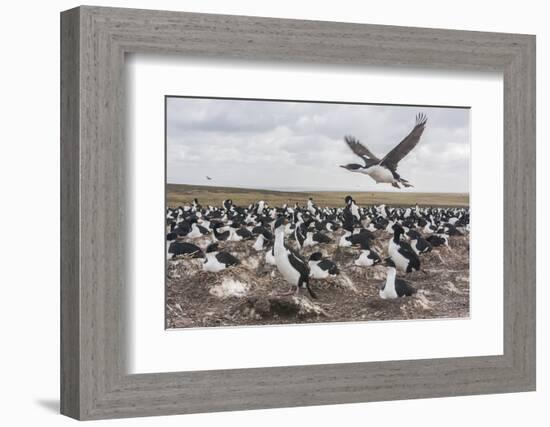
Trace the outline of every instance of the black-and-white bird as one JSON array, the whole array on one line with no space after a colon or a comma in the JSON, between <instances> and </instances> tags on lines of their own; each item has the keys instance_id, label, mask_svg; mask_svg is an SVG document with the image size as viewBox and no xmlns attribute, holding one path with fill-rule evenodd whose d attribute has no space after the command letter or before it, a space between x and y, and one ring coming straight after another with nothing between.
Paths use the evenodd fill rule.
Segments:
<instances>
[{"instance_id":1,"label":"black-and-white bird","mask_svg":"<svg viewBox=\"0 0 550 427\"><path fill-rule=\"evenodd\" d=\"M302 221L298 221L295 225L294 231L293 235L295 240L299 247L299 248L303 248L307 233L307 227Z\"/></svg>"},{"instance_id":2,"label":"black-and-white bird","mask_svg":"<svg viewBox=\"0 0 550 427\"><path fill-rule=\"evenodd\" d=\"M226 199L222 201L222 205L223 207L226 211L227 212L233 211L233 201L230 199Z\"/></svg>"},{"instance_id":3,"label":"black-and-white bird","mask_svg":"<svg viewBox=\"0 0 550 427\"><path fill-rule=\"evenodd\" d=\"M266 204L265 201L261 200L260 200L254 208L255 212L259 215L262 215L265 208L266 208Z\"/></svg>"},{"instance_id":4,"label":"black-and-white bird","mask_svg":"<svg viewBox=\"0 0 550 427\"><path fill-rule=\"evenodd\" d=\"M208 234L209 230L201 225L197 224L197 219L193 218L191 221L191 227L189 232L187 235L188 238L196 238L201 237Z\"/></svg>"},{"instance_id":5,"label":"black-and-white bird","mask_svg":"<svg viewBox=\"0 0 550 427\"><path fill-rule=\"evenodd\" d=\"M302 243L302 247L313 246L323 243L323 244L327 244L332 242L332 239L323 233L319 232L307 231L305 240Z\"/></svg>"},{"instance_id":6,"label":"black-and-white bird","mask_svg":"<svg viewBox=\"0 0 550 427\"><path fill-rule=\"evenodd\" d=\"M394 236L388 241L388 253L397 268L402 271L409 273L414 270L420 270L420 260L417 255L408 242L402 241L399 237L404 233L404 229L397 222L393 226Z\"/></svg>"},{"instance_id":7,"label":"black-and-white bird","mask_svg":"<svg viewBox=\"0 0 550 427\"><path fill-rule=\"evenodd\" d=\"M413 249L418 255L429 252L432 250L432 246L427 240L420 236L420 237L411 238L410 244Z\"/></svg>"},{"instance_id":8,"label":"black-and-white bird","mask_svg":"<svg viewBox=\"0 0 550 427\"><path fill-rule=\"evenodd\" d=\"M403 280L395 277L397 273L395 264L391 258L387 258L385 262L387 274L386 280L383 287L379 290L379 294L380 298L385 299L394 299L400 297L407 296L411 296L416 293L416 289Z\"/></svg>"},{"instance_id":9,"label":"black-and-white bird","mask_svg":"<svg viewBox=\"0 0 550 427\"><path fill-rule=\"evenodd\" d=\"M442 246L444 245L448 246L448 240L447 236L443 235L434 234L426 238L426 240L434 247Z\"/></svg>"},{"instance_id":10,"label":"black-and-white bird","mask_svg":"<svg viewBox=\"0 0 550 427\"><path fill-rule=\"evenodd\" d=\"M188 242L182 241L178 239L178 240L171 242L168 249L168 254L171 254L173 259L177 256L182 256L192 258L204 258L204 255L201 249L196 245Z\"/></svg>"},{"instance_id":11,"label":"black-and-white bird","mask_svg":"<svg viewBox=\"0 0 550 427\"><path fill-rule=\"evenodd\" d=\"M317 212L317 208L313 201L314 200L310 197L307 202L307 210L311 215L315 215Z\"/></svg>"},{"instance_id":12,"label":"black-and-white bird","mask_svg":"<svg viewBox=\"0 0 550 427\"><path fill-rule=\"evenodd\" d=\"M206 252L206 258L203 264L203 270L209 272L217 272L221 271L230 266L234 266L239 264L240 262L237 258L229 253L224 251L219 251L218 243L212 243L207 247Z\"/></svg>"},{"instance_id":13,"label":"black-and-white bird","mask_svg":"<svg viewBox=\"0 0 550 427\"><path fill-rule=\"evenodd\" d=\"M315 252L309 256L308 264L310 269L310 277L314 279L325 279L331 276L337 276L340 272L336 264L332 261L328 259L324 259L321 252Z\"/></svg>"},{"instance_id":14,"label":"black-and-white bird","mask_svg":"<svg viewBox=\"0 0 550 427\"><path fill-rule=\"evenodd\" d=\"M354 199L349 195L345 197L345 203L346 205L345 210L349 210L351 216L355 221L360 222L361 219L358 206L356 204Z\"/></svg>"},{"instance_id":15,"label":"black-and-white bird","mask_svg":"<svg viewBox=\"0 0 550 427\"><path fill-rule=\"evenodd\" d=\"M194 212L199 211L203 208L202 207L199 202L197 198L194 198L192 204L192 208Z\"/></svg>"},{"instance_id":16,"label":"black-and-white bird","mask_svg":"<svg viewBox=\"0 0 550 427\"><path fill-rule=\"evenodd\" d=\"M231 233L230 240L233 241L249 240L253 238L253 234L247 228L243 227L238 224L232 224L231 227Z\"/></svg>"},{"instance_id":17,"label":"black-and-white bird","mask_svg":"<svg viewBox=\"0 0 550 427\"><path fill-rule=\"evenodd\" d=\"M405 236L409 238L411 240L422 238L422 236L420 232L413 228L410 228L405 234Z\"/></svg>"},{"instance_id":18,"label":"black-and-white bird","mask_svg":"<svg viewBox=\"0 0 550 427\"><path fill-rule=\"evenodd\" d=\"M398 164L418 143L426 125L427 121L427 117L423 114L416 115L416 122L411 132L396 146L381 159L374 155L369 149L353 136L345 136L345 141L351 150L364 161L364 165L352 163L340 166L351 172L356 172L368 175L378 183L388 183L397 188L401 188L399 184L405 187L412 187L411 184L397 173L397 168Z\"/></svg>"},{"instance_id":19,"label":"black-and-white bird","mask_svg":"<svg viewBox=\"0 0 550 427\"><path fill-rule=\"evenodd\" d=\"M214 240L217 241L225 241L229 239L231 235L231 231L228 229L224 231L220 231L220 228L224 228L222 223L215 223L212 228L213 228L213 232Z\"/></svg>"},{"instance_id":20,"label":"black-and-white bird","mask_svg":"<svg viewBox=\"0 0 550 427\"><path fill-rule=\"evenodd\" d=\"M277 268L283 277L291 286L290 294L297 292L303 286L305 286L312 298L316 298L316 294L312 290L309 284L309 276L310 272L309 267L305 260L297 253L287 247L284 242L285 232L285 228L288 221L285 217L280 217L274 224L275 237L274 248L274 255Z\"/></svg>"},{"instance_id":21,"label":"black-and-white bird","mask_svg":"<svg viewBox=\"0 0 550 427\"><path fill-rule=\"evenodd\" d=\"M268 230L264 229L258 236L254 244L253 245L253 249L257 251L260 251L264 249L264 247L265 243L271 241L273 237L271 233Z\"/></svg>"},{"instance_id":22,"label":"black-and-white bird","mask_svg":"<svg viewBox=\"0 0 550 427\"><path fill-rule=\"evenodd\" d=\"M369 245L373 239L374 241L374 235L369 230L365 229L354 229L345 224L343 228L347 231L341 237L338 244L342 247Z\"/></svg>"},{"instance_id":23,"label":"black-and-white bird","mask_svg":"<svg viewBox=\"0 0 550 427\"><path fill-rule=\"evenodd\" d=\"M365 241L362 241L360 245L361 245L361 253L359 258L354 261L354 265L358 266L367 267L375 265L381 262L381 258L376 252L371 249L369 244Z\"/></svg>"},{"instance_id":24,"label":"black-and-white bird","mask_svg":"<svg viewBox=\"0 0 550 427\"><path fill-rule=\"evenodd\" d=\"M453 225L449 223L445 223L438 231L439 234L445 234L449 236L460 236L464 234Z\"/></svg>"}]
</instances>

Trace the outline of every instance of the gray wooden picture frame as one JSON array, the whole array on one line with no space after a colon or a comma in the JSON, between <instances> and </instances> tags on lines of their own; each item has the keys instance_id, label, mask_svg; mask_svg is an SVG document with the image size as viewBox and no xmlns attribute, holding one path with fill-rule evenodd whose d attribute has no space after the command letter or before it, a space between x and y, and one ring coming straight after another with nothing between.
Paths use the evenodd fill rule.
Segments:
<instances>
[{"instance_id":1,"label":"gray wooden picture frame","mask_svg":"<svg viewBox=\"0 0 550 427\"><path fill-rule=\"evenodd\" d=\"M535 37L531 35L493 33L219 15L82 6L61 13L61 413L80 420L221 411L527 391L535 389ZM127 53L175 54L190 57L244 59L352 66L373 65L460 70L486 70L502 72L504 81L504 318L503 355L493 356L205 371L129 375L126 371L125 285L127 273L124 226L126 185L124 60Z\"/></svg>"}]
</instances>

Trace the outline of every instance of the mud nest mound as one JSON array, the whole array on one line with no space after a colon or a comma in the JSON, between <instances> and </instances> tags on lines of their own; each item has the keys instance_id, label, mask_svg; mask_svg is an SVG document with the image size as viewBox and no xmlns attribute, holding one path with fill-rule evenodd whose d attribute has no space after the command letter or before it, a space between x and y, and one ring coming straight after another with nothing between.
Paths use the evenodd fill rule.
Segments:
<instances>
[{"instance_id":1,"label":"mud nest mound","mask_svg":"<svg viewBox=\"0 0 550 427\"><path fill-rule=\"evenodd\" d=\"M312 252L319 251L338 264L341 274L334 278L323 280L310 280L311 285L318 295L318 299L311 299L306 290L302 290L296 295L284 295L289 287L275 267L265 263L264 251L257 252L252 247L253 241L235 242L226 242L220 245L241 260L241 265L216 273L202 272L202 259L176 259L167 261L166 284L166 326L172 328L333 322L446 318L460 318L469 316L470 287L469 282L469 236L449 237L449 246L434 248L432 252L420 256L424 272L397 275L406 280L418 290L415 296L383 301L379 296L379 289L385 281L386 274L384 266L358 267L352 264L359 254L358 249L337 247L336 243L342 232L336 232L334 236L334 243L305 248L300 252L307 259ZM382 257L386 256L386 248L389 235L379 230L374 248ZM198 242L200 246L206 246L206 242Z\"/></svg>"}]
</instances>

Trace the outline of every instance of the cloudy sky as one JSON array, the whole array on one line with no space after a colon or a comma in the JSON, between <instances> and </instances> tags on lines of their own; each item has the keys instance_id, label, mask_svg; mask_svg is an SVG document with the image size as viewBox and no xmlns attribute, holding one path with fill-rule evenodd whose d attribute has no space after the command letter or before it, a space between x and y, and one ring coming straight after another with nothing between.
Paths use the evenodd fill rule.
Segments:
<instances>
[{"instance_id":1,"label":"cloudy sky","mask_svg":"<svg viewBox=\"0 0 550 427\"><path fill-rule=\"evenodd\" d=\"M428 116L428 123L419 143L412 152L399 163L397 171L415 187L406 191L439 192L468 192L470 151L469 110L457 108L395 106L235 100L199 99L169 97L167 101L167 182L171 183L293 190L395 191L389 184L377 184L368 176L349 172L338 165L349 163L362 163L344 143L343 136L349 134L356 137L378 156L382 157L406 136L414 125L416 113L423 112ZM209 182L206 175L213 179Z\"/></svg>"}]
</instances>

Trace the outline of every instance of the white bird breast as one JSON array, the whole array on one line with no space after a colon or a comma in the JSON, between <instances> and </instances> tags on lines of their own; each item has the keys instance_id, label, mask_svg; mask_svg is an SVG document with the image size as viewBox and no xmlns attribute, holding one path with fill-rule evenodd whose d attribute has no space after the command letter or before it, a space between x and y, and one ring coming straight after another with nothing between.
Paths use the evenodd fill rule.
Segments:
<instances>
[{"instance_id":1,"label":"white bird breast","mask_svg":"<svg viewBox=\"0 0 550 427\"><path fill-rule=\"evenodd\" d=\"M358 266L371 266L374 264L374 260L368 258L369 253L370 255L370 250L363 250L361 254L357 260L355 260L354 264Z\"/></svg>"},{"instance_id":2,"label":"white bird breast","mask_svg":"<svg viewBox=\"0 0 550 427\"><path fill-rule=\"evenodd\" d=\"M290 263L286 249L281 250L275 249L275 255L276 265L279 271L286 280L293 285L297 285L300 277L299 273Z\"/></svg>"},{"instance_id":3,"label":"white bird breast","mask_svg":"<svg viewBox=\"0 0 550 427\"><path fill-rule=\"evenodd\" d=\"M348 237L352 234L348 231L345 231L347 232L343 235L341 237L339 241L339 246L342 247L349 247L353 244L348 240L347 241L347 237Z\"/></svg>"},{"instance_id":4,"label":"white bird breast","mask_svg":"<svg viewBox=\"0 0 550 427\"><path fill-rule=\"evenodd\" d=\"M203 236L198 227L195 223L193 223L191 228L192 228L191 232L186 236L189 238L195 238Z\"/></svg>"},{"instance_id":5,"label":"white bird breast","mask_svg":"<svg viewBox=\"0 0 550 427\"><path fill-rule=\"evenodd\" d=\"M257 251L259 251L263 249L264 241L264 236L261 234L260 234L257 239L253 246L253 248Z\"/></svg>"},{"instance_id":6,"label":"white bird breast","mask_svg":"<svg viewBox=\"0 0 550 427\"><path fill-rule=\"evenodd\" d=\"M329 274L328 270L323 270L318 266L318 262L314 261L309 261L310 273L310 277L314 278L315 279L323 279L328 278Z\"/></svg>"},{"instance_id":7,"label":"white bird breast","mask_svg":"<svg viewBox=\"0 0 550 427\"><path fill-rule=\"evenodd\" d=\"M398 252L399 246L391 239L388 246L388 253L396 265L398 269L405 272L408 266L409 260L402 255Z\"/></svg>"},{"instance_id":8,"label":"white bird breast","mask_svg":"<svg viewBox=\"0 0 550 427\"><path fill-rule=\"evenodd\" d=\"M307 232L307 236L303 243L303 246L306 247L310 246L314 246L316 243L313 239L313 233L311 232Z\"/></svg>"},{"instance_id":9,"label":"white bird breast","mask_svg":"<svg viewBox=\"0 0 550 427\"><path fill-rule=\"evenodd\" d=\"M265 262L268 264L272 265L276 265L276 261L275 258L272 253L272 249L269 249L265 254Z\"/></svg>"},{"instance_id":10,"label":"white bird breast","mask_svg":"<svg viewBox=\"0 0 550 427\"><path fill-rule=\"evenodd\" d=\"M370 176L378 183L393 183L394 179L393 175L390 170L384 167L377 165L375 165L368 168L364 169L364 173Z\"/></svg>"},{"instance_id":11,"label":"white bird breast","mask_svg":"<svg viewBox=\"0 0 550 427\"><path fill-rule=\"evenodd\" d=\"M394 299L398 297L395 288L395 284L396 270L393 268L388 268L386 281L384 289L379 291L379 296L383 299Z\"/></svg>"},{"instance_id":12,"label":"white bird breast","mask_svg":"<svg viewBox=\"0 0 550 427\"><path fill-rule=\"evenodd\" d=\"M243 237L237 234L237 230L231 229L231 233L230 236L228 240L233 241L240 241L244 238Z\"/></svg>"},{"instance_id":13,"label":"white bird breast","mask_svg":"<svg viewBox=\"0 0 550 427\"><path fill-rule=\"evenodd\" d=\"M275 243L274 250L275 259L277 268L284 278L290 283L297 286L301 274L292 266L288 258L289 252L284 245L284 234L277 230Z\"/></svg>"},{"instance_id":14,"label":"white bird breast","mask_svg":"<svg viewBox=\"0 0 550 427\"><path fill-rule=\"evenodd\" d=\"M206 261L203 265L203 270L209 272L218 272L223 270L226 268L225 264L220 263L217 259L216 256L217 253L207 253L206 256Z\"/></svg>"}]
</instances>

